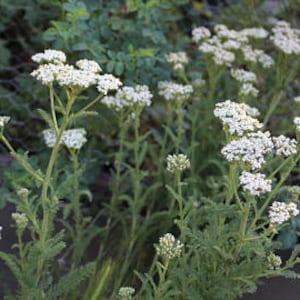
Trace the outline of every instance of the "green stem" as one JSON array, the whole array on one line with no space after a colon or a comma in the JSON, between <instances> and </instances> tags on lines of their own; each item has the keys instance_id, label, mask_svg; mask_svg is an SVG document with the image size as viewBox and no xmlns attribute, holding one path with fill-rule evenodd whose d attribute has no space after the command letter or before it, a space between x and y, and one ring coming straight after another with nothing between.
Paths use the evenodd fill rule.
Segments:
<instances>
[{"instance_id":1,"label":"green stem","mask_svg":"<svg viewBox=\"0 0 300 300\"><path fill-rule=\"evenodd\" d=\"M52 118L54 125L54 127L56 135L57 135L59 130L58 128L58 124L56 116L54 101L54 93L52 84L49 88L50 94L50 102Z\"/></svg>"},{"instance_id":2,"label":"green stem","mask_svg":"<svg viewBox=\"0 0 300 300\"><path fill-rule=\"evenodd\" d=\"M159 283L155 291L154 299L157 300L161 300L162 298L162 294L161 296L162 291L162 287L166 279L166 274L168 269L169 261L170 260L166 260L165 265L162 265L162 272L159 272Z\"/></svg>"},{"instance_id":3,"label":"green stem","mask_svg":"<svg viewBox=\"0 0 300 300\"><path fill-rule=\"evenodd\" d=\"M30 167L27 161L22 160L13 148L12 146L3 134L4 133L0 133L0 138L8 149L13 157L19 162L28 174L29 174L35 179L39 182L42 183L44 182L44 179L35 171Z\"/></svg>"},{"instance_id":4,"label":"green stem","mask_svg":"<svg viewBox=\"0 0 300 300\"><path fill-rule=\"evenodd\" d=\"M177 105L177 134L175 146L175 153L178 154L179 154L180 150L180 145L182 141L183 131L183 109L182 105L184 105L180 102L178 102Z\"/></svg>"},{"instance_id":5,"label":"green stem","mask_svg":"<svg viewBox=\"0 0 300 300\"><path fill-rule=\"evenodd\" d=\"M177 171L175 175L176 179L176 181L178 197L177 201L178 201L179 212L179 216L180 226L179 225L180 233L180 238L183 242L185 241L184 224L184 219L183 202L182 189L181 176L181 172L179 171Z\"/></svg>"},{"instance_id":6,"label":"green stem","mask_svg":"<svg viewBox=\"0 0 300 300\"><path fill-rule=\"evenodd\" d=\"M103 96L103 95L101 92L95 99L90 102L85 106L79 110L76 114L79 114L87 110L99 101Z\"/></svg>"}]
</instances>

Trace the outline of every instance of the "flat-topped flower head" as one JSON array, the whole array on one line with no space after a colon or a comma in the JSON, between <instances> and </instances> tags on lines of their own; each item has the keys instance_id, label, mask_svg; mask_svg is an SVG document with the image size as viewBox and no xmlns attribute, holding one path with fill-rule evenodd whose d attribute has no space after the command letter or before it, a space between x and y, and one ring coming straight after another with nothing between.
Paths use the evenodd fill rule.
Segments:
<instances>
[{"instance_id":1,"label":"flat-topped flower head","mask_svg":"<svg viewBox=\"0 0 300 300\"><path fill-rule=\"evenodd\" d=\"M119 79L114 76L110 74L99 75L97 82L97 88L99 92L104 94L105 96L110 91L114 91L120 89L118 88L122 86L122 82Z\"/></svg>"},{"instance_id":2,"label":"flat-topped flower head","mask_svg":"<svg viewBox=\"0 0 300 300\"><path fill-rule=\"evenodd\" d=\"M269 68L273 66L274 65L274 61L272 57L264 52L263 50L259 49L253 49L250 45L246 44L241 48L242 53L245 61L252 63L256 63L261 64L263 68Z\"/></svg>"},{"instance_id":3,"label":"flat-topped flower head","mask_svg":"<svg viewBox=\"0 0 300 300\"><path fill-rule=\"evenodd\" d=\"M222 122L224 126L228 128L230 134L232 135L237 134L235 135L241 136L248 132L257 130L263 126L254 116L259 115L259 111L255 108L251 107L244 103L238 103L228 100L216 104L214 111L214 115L219 118Z\"/></svg>"},{"instance_id":4,"label":"flat-topped flower head","mask_svg":"<svg viewBox=\"0 0 300 300\"><path fill-rule=\"evenodd\" d=\"M299 211L296 204L293 202L289 203L274 201L269 209L269 218L271 225L278 225L282 224L287 221L292 217L294 217L298 215Z\"/></svg>"},{"instance_id":5,"label":"flat-topped flower head","mask_svg":"<svg viewBox=\"0 0 300 300\"><path fill-rule=\"evenodd\" d=\"M189 61L186 53L184 52L173 52L166 55L166 57L167 62L168 62L173 66L174 70L182 70L184 67L184 65L188 64L188 60Z\"/></svg>"},{"instance_id":6,"label":"flat-topped flower head","mask_svg":"<svg viewBox=\"0 0 300 300\"><path fill-rule=\"evenodd\" d=\"M263 28L259 28L253 27L255 28L246 28L240 31L241 34L246 36L249 37L257 39L265 39L269 35L268 31L267 31Z\"/></svg>"},{"instance_id":7,"label":"flat-topped flower head","mask_svg":"<svg viewBox=\"0 0 300 300\"><path fill-rule=\"evenodd\" d=\"M85 129L81 128L77 128L79 129L73 129L65 130L62 135L60 142L60 144L64 144L67 148L77 150L81 149L82 146L87 142ZM55 131L51 129L47 129L42 132L46 145L50 148L53 148L56 142L57 138Z\"/></svg>"},{"instance_id":8,"label":"flat-topped flower head","mask_svg":"<svg viewBox=\"0 0 300 300\"><path fill-rule=\"evenodd\" d=\"M132 297L135 292L135 289L131 287L121 287L119 290L118 295L119 295L121 300L129 300L133 299Z\"/></svg>"},{"instance_id":9,"label":"flat-topped flower head","mask_svg":"<svg viewBox=\"0 0 300 300\"><path fill-rule=\"evenodd\" d=\"M268 153L272 153L274 146L272 139L269 132L262 132L260 131L256 132L250 132L245 136L237 140L233 140L220 151L229 162L234 161L248 164L252 170L260 169L265 162L266 162L265 157Z\"/></svg>"},{"instance_id":10,"label":"flat-topped flower head","mask_svg":"<svg viewBox=\"0 0 300 300\"><path fill-rule=\"evenodd\" d=\"M66 56L64 52L57 50L50 49L46 49L43 53L38 53L34 55L31 57L33 61L39 63L37 64L49 63L58 64L62 64L66 62Z\"/></svg>"},{"instance_id":11,"label":"flat-topped flower head","mask_svg":"<svg viewBox=\"0 0 300 300\"><path fill-rule=\"evenodd\" d=\"M242 96L248 96L257 97L257 96L259 92L253 85L252 83L243 83L239 91L239 95Z\"/></svg>"},{"instance_id":12,"label":"flat-topped flower head","mask_svg":"<svg viewBox=\"0 0 300 300\"><path fill-rule=\"evenodd\" d=\"M283 135L281 135L277 137L273 137L273 139L275 150L276 155L286 157L297 153L297 141L294 139L289 138Z\"/></svg>"},{"instance_id":13,"label":"flat-topped flower head","mask_svg":"<svg viewBox=\"0 0 300 300\"><path fill-rule=\"evenodd\" d=\"M257 79L256 74L252 73L254 72L243 70L245 69L231 69L231 73L232 77L236 79L238 81L244 83L249 82L247 83L252 83L256 82Z\"/></svg>"},{"instance_id":14,"label":"flat-topped flower head","mask_svg":"<svg viewBox=\"0 0 300 300\"><path fill-rule=\"evenodd\" d=\"M275 253L271 253L267 258L268 269L271 270L275 270L279 269L282 263L281 257L278 255L273 254Z\"/></svg>"},{"instance_id":15,"label":"flat-topped flower head","mask_svg":"<svg viewBox=\"0 0 300 300\"><path fill-rule=\"evenodd\" d=\"M250 193L251 195L258 196L262 193L270 192L272 187L271 186L272 181L267 179L265 179L265 174L257 173L253 174L245 171L244 170L239 178L239 179L244 191Z\"/></svg>"},{"instance_id":16,"label":"flat-topped flower head","mask_svg":"<svg viewBox=\"0 0 300 300\"><path fill-rule=\"evenodd\" d=\"M166 81L160 81L158 84L159 95L161 96L167 101L183 102L186 101L190 97L193 92L193 87L190 85L186 85L178 84L174 82Z\"/></svg>"},{"instance_id":17,"label":"flat-topped flower head","mask_svg":"<svg viewBox=\"0 0 300 300\"><path fill-rule=\"evenodd\" d=\"M300 54L300 30L291 27L290 23L283 21L279 21L272 30L273 34L270 39L273 41L274 45L286 54L291 55L289 54L293 54L297 55Z\"/></svg>"},{"instance_id":18,"label":"flat-topped flower head","mask_svg":"<svg viewBox=\"0 0 300 300\"><path fill-rule=\"evenodd\" d=\"M8 116L0 116L0 131L3 130L3 129L8 122L10 121L10 117Z\"/></svg>"},{"instance_id":19,"label":"flat-topped flower head","mask_svg":"<svg viewBox=\"0 0 300 300\"><path fill-rule=\"evenodd\" d=\"M92 60L85 59L81 59L76 62L76 66L80 69L84 71L95 73L99 73L103 71L102 70L98 63L96 61Z\"/></svg>"},{"instance_id":20,"label":"flat-topped flower head","mask_svg":"<svg viewBox=\"0 0 300 300\"><path fill-rule=\"evenodd\" d=\"M294 124L296 125L296 129L299 133L300 131L300 117L295 117L293 123L294 121Z\"/></svg>"},{"instance_id":21,"label":"flat-topped flower head","mask_svg":"<svg viewBox=\"0 0 300 300\"><path fill-rule=\"evenodd\" d=\"M118 90L115 96L107 96L102 99L102 103L108 107L113 109L117 111L125 110L133 110L138 107L140 108L151 105L151 100L153 96L149 90L148 86L144 85L138 85L134 87L125 86Z\"/></svg>"},{"instance_id":22,"label":"flat-topped flower head","mask_svg":"<svg viewBox=\"0 0 300 300\"><path fill-rule=\"evenodd\" d=\"M181 172L185 170L190 168L190 161L185 154L174 154L172 155L168 155L166 161L167 159L167 171L169 171L171 173Z\"/></svg>"},{"instance_id":23,"label":"flat-topped flower head","mask_svg":"<svg viewBox=\"0 0 300 300\"><path fill-rule=\"evenodd\" d=\"M159 238L159 245L156 246L156 250L157 254L163 257L164 259L169 260L173 259L180 256L182 252L184 245L178 240L176 240L174 236L170 233L166 233L165 235Z\"/></svg>"},{"instance_id":24,"label":"flat-topped flower head","mask_svg":"<svg viewBox=\"0 0 300 300\"><path fill-rule=\"evenodd\" d=\"M211 37L211 33L208 28L204 27L197 27L192 30L192 40L196 43L197 43L205 39L207 39Z\"/></svg>"}]
</instances>

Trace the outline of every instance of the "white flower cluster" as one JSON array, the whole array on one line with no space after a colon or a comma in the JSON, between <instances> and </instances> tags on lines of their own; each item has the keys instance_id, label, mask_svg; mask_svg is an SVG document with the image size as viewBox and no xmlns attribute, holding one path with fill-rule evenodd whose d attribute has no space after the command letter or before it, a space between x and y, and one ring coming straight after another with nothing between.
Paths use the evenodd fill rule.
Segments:
<instances>
[{"instance_id":1,"label":"white flower cluster","mask_svg":"<svg viewBox=\"0 0 300 300\"><path fill-rule=\"evenodd\" d=\"M117 90L122 84L119 79L110 74L99 75L102 70L98 63L92 60L82 59L76 62L75 66L67 64L65 64L66 58L65 54L61 51L47 49L42 53L38 53L32 56L32 60L40 64L38 68L30 74L42 83L42 84L47 85L57 82L59 86L74 88L85 89L93 85L97 85L98 91L106 95L110 90Z\"/></svg>"},{"instance_id":2,"label":"white flower cluster","mask_svg":"<svg viewBox=\"0 0 300 300\"><path fill-rule=\"evenodd\" d=\"M265 155L272 152L274 146L269 132L259 132L251 132L239 139L233 140L222 149L221 152L228 161L241 161L248 164L252 170L261 168L265 161Z\"/></svg>"},{"instance_id":3,"label":"white flower cluster","mask_svg":"<svg viewBox=\"0 0 300 300\"><path fill-rule=\"evenodd\" d=\"M299 215L299 211L296 204L292 202L287 204L288 203L282 202L274 201L269 209L269 215L270 223L273 225L279 225L287 221L292 217Z\"/></svg>"},{"instance_id":4,"label":"white flower cluster","mask_svg":"<svg viewBox=\"0 0 300 300\"><path fill-rule=\"evenodd\" d=\"M243 69L231 69L231 73L232 77L236 79L236 80L240 82L247 83L252 82L252 83L256 82L257 78L255 73L248 71L247 71Z\"/></svg>"},{"instance_id":5,"label":"white flower cluster","mask_svg":"<svg viewBox=\"0 0 300 300\"><path fill-rule=\"evenodd\" d=\"M114 91L119 89L120 86L122 86L122 82L117 78L111 74L105 74L103 75L99 75L98 80L97 88L99 92L104 94L106 96L109 91Z\"/></svg>"},{"instance_id":6,"label":"white flower cluster","mask_svg":"<svg viewBox=\"0 0 300 300\"><path fill-rule=\"evenodd\" d=\"M175 53L173 52L166 55L166 61L173 65L174 70L182 70L184 67L184 65L188 64L188 58L186 53L184 52L177 52Z\"/></svg>"},{"instance_id":7,"label":"white flower cluster","mask_svg":"<svg viewBox=\"0 0 300 300\"><path fill-rule=\"evenodd\" d=\"M81 128L77 128L79 129L73 129L65 130L62 135L60 143L61 144L65 145L67 148L72 149L78 150L87 142L85 129ZM53 148L56 142L56 136L55 132L51 129L47 129L42 132L46 145L50 148Z\"/></svg>"},{"instance_id":8,"label":"white flower cluster","mask_svg":"<svg viewBox=\"0 0 300 300\"><path fill-rule=\"evenodd\" d=\"M18 213L16 212L11 214L12 219L15 221L18 229L23 231L27 226L28 222L28 219L24 213Z\"/></svg>"},{"instance_id":9,"label":"white flower cluster","mask_svg":"<svg viewBox=\"0 0 300 300\"><path fill-rule=\"evenodd\" d=\"M167 161L167 171L169 171L171 173L181 172L185 170L186 169L190 168L190 161L185 154L177 154L179 155L174 154L172 155L168 155L166 159Z\"/></svg>"},{"instance_id":10,"label":"white flower cluster","mask_svg":"<svg viewBox=\"0 0 300 300\"><path fill-rule=\"evenodd\" d=\"M170 233L166 233L165 235L159 238L159 245L156 246L156 250L157 254L168 260L172 259L181 255L184 245L178 240L176 240L174 236Z\"/></svg>"},{"instance_id":11,"label":"white flower cluster","mask_svg":"<svg viewBox=\"0 0 300 300\"><path fill-rule=\"evenodd\" d=\"M43 53L38 53L32 56L32 60L37 63L40 64L46 63L61 64L66 62L66 56L64 52L57 50L50 49L46 49Z\"/></svg>"},{"instance_id":12,"label":"white flower cluster","mask_svg":"<svg viewBox=\"0 0 300 300\"><path fill-rule=\"evenodd\" d=\"M276 255L273 253L271 253L267 258L268 267L270 270L274 270L279 269L282 263L281 257L277 255Z\"/></svg>"},{"instance_id":13,"label":"white flower cluster","mask_svg":"<svg viewBox=\"0 0 300 300\"><path fill-rule=\"evenodd\" d=\"M115 96L107 96L102 99L102 103L108 107L114 109L118 111L125 109L132 109L135 107L142 107L151 105L151 99L153 96L149 90L148 86L144 85L139 85L132 87L126 86L118 90Z\"/></svg>"},{"instance_id":14,"label":"white flower cluster","mask_svg":"<svg viewBox=\"0 0 300 300\"><path fill-rule=\"evenodd\" d=\"M131 287L121 287L119 290L118 294L121 298L123 300L128 300L132 299L132 295L135 293L135 289Z\"/></svg>"},{"instance_id":15,"label":"white flower cluster","mask_svg":"<svg viewBox=\"0 0 300 300\"><path fill-rule=\"evenodd\" d=\"M225 25L219 24L214 27L215 34L217 35L210 37L211 35L207 28L203 29L203 27L193 29L193 40L196 42L200 42L199 50L204 53L210 54L216 64L221 65L230 66L235 59L235 55L234 51L242 51L247 61L257 62L261 63L265 67L269 67L275 63L272 58L261 50L256 49L252 49L249 43L249 38L262 39L268 37L268 32L262 28L248 28L238 31L228 29Z\"/></svg>"},{"instance_id":16,"label":"white flower cluster","mask_svg":"<svg viewBox=\"0 0 300 300\"><path fill-rule=\"evenodd\" d=\"M300 103L300 96L296 96L295 98L294 96L294 102L299 103Z\"/></svg>"},{"instance_id":17,"label":"white flower cluster","mask_svg":"<svg viewBox=\"0 0 300 300\"><path fill-rule=\"evenodd\" d=\"M265 179L265 174L257 173L253 174L245 171L243 171L239 178L240 182L240 183L243 187L243 190L248 192L252 195L257 195L258 197L261 193L270 192L272 187L271 184L271 180L267 179Z\"/></svg>"},{"instance_id":18,"label":"white flower cluster","mask_svg":"<svg viewBox=\"0 0 300 300\"><path fill-rule=\"evenodd\" d=\"M294 119L294 123L296 126L297 131L300 132L300 117L295 117Z\"/></svg>"},{"instance_id":19,"label":"white flower cluster","mask_svg":"<svg viewBox=\"0 0 300 300\"><path fill-rule=\"evenodd\" d=\"M297 153L297 142L295 139L291 139L283 135L281 135L277 137L273 137L274 147L275 147L276 155L280 156L284 156L286 157Z\"/></svg>"},{"instance_id":20,"label":"white flower cluster","mask_svg":"<svg viewBox=\"0 0 300 300\"><path fill-rule=\"evenodd\" d=\"M291 24L287 22L283 21L278 21L275 26L276 27L272 28L273 36L271 36L271 40L273 41L274 45L287 54L296 54L296 55L300 54L300 31L299 29L291 28Z\"/></svg>"},{"instance_id":21,"label":"white flower cluster","mask_svg":"<svg viewBox=\"0 0 300 300\"><path fill-rule=\"evenodd\" d=\"M239 136L245 135L245 132L254 131L264 126L256 119L253 117L259 115L259 113L257 109L250 106L244 103L238 103L227 100L225 101L217 104L214 110L214 115L220 119L224 125L228 126L228 129L231 135L237 134Z\"/></svg>"},{"instance_id":22,"label":"white flower cluster","mask_svg":"<svg viewBox=\"0 0 300 300\"><path fill-rule=\"evenodd\" d=\"M183 85L168 81L160 81L158 84L158 90L159 90L158 94L168 101L175 101L182 102L188 99L193 92L193 87L190 85Z\"/></svg>"},{"instance_id":23,"label":"white flower cluster","mask_svg":"<svg viewBox=\"0 0 300 300\"><path fill-rule=\"evenodd\" d=\"M102 72L102 70L98 63L92 60L85 59L81 59L76 62L76 66L80 69L86 71L88 71L94 73L98 73Z\"/></svg>"},{"instance_id":24,"label":"white flower cluster","mask_svg":"<svg viewBox=\"0 0 300 300\"><path fill-rule=\"evenodd\" d=\"M257 97L259 91L252 85L254 84L248 83L243 83L239 91L239 95L242 96L250 96Z\"/></svg>"},{"instance_id":25,"label":"white flower cluster","mask_svg":"<svg viewBox=\"0 0 300 300\"><path fill-rule=\"evenodd\" d=\"M263 68L269 68L273 66L274 65L274 61L272 57L265 53L263 50L259 49L254 49L249 45L243 45L243 46L241 49L245 61L255 63L259 63L261 64Z\"/></svg>"},{"instance_id":26,"label":"white flower cluster","mask_svg":"<svg viewBox=\"0 0 300 300\"><path fill-rule=\"evenodd\" d=\"M6 124L10 121L10 117L8 116L0 116L0 129L3 129Z\"/></svg>"},{"instance_id":27,"label":"white flower cluster","mask_svg":"<svg viewBox=\"0 0 300 300\"><path fill-rule=\"evenodd\" d=\"M207 38L211 37L211 33L208 28L201 26L203 27L198 27L193 29L192 32L192 39L196 44L204 39L208 39Z\"/></svg>"}]
</instances>

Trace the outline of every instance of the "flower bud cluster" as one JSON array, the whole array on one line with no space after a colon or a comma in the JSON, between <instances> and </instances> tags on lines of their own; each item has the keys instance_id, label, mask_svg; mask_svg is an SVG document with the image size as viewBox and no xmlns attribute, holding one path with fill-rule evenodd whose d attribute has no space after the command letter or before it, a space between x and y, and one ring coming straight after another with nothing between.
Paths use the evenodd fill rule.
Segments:
<instances>
[{"instance_id":1,"label":"flower bud cluster","mask_svg":"<svg viewBox=\"0 0 300 300\"><path fill-rule=\"evenodd\" d=\"M294 202L287 203L283 202L274 201L269 209L269 217L271 225L279 225L287 221L292 217L297 216L299 213L297 206Z\"/></svg>"},{"instance_id":2,"label":"flower bud cluster","mask_svg":"<svg viewBox=\"0 0 300 300\"><path fill-rule=\"evenodd\" d=\"M277 255L276 255L273 253L272 253L267 257L268 269L271 270L275 270L279 269L282 263L281 257Z\"/></svg>"},{"instance_id":3,"label":"flower bud cluster","mask_svg":"<svg viewBox=\"0 0 300 300\"><path fill-rule=\"evenodd\" d=\"M22 231L27 227L28 223L28 219L24 213L19 213L15 212L17 213L12 213L12 218L16 223L18 229Z\"/></svg>"},{"instance_id":4,"label":"flower bud cluster","mask_svg":"<svg viewBox=\"0 0 300 300\"><path fill-rule=\"evenodd\" d=\"M170 233L166 233L165 235L159 238L159 243L156 247L157 254L168 260L173 259L180 256L182 252L184 245L178 240L176 240L174 236Z\"/></svg>"},{"instance_id":5,"label":"flower bud cluster","mask_svg":"<svg viewBox=\"0 0 300 300\"><path fill-rule=\"evenodd\" d=\"M265 179L265 174L257 173L253 174L245 171L244 170L239 178L240 179L240 183L243 187L243 190L250 193L251 195L258 196L262 193L270 192L272 187L271 185L272 181L269 179Z\"/></svg>"},{"instance_id":6,"label":"flower bud cluster","mask_svg":"<svg viewBox=\"0 0 300 300\"><path fill-rule=\"evenodd\" d=\"M174 154L172 155L168 155L167 158L167 171L169 171L171 173L181 172L185 170L190 168L190 161L185 154L177 154L179 155Z\"/></svg>"},{"instance_id":7,"label":"flower bud cluster","mask_svg":"<svg viewBox=\"0 0 300 300\"><path fill-rule=\"evenodd\" d=\"M10 117L8 116L0 116L0 130L2 130L6 124L10 121Z\"/></svg>"}]
</instances>

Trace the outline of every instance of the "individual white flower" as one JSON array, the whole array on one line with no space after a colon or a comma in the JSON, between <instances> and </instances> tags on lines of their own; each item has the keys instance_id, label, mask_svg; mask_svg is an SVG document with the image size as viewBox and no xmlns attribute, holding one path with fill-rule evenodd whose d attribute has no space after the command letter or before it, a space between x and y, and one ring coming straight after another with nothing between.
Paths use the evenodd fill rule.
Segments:
<instances>
[{"instance_id":1,"label":"individual white flower","mask_svg":"<svg viewBox=\"0 0 300 300\"><path fill-rule=\"evenodd\" d=\"M174 154L172 155L168 155L166 161L167 159L167 170L171 173L181 172L185 170L190 168L190 161L185 154L177 154L179 155Z\"/></svg>"},{"instance_id":2,"label":"individual white flower","mask_svg":"<svg viewBox=\"0 0 300 300\"><path fill-rule=\"evenodd\" d=\"M99 75L97 84L98 82L97 88L99 92L104 94L105 95L111 90L118 90L121 85L122 87L122 82L117 78L110 74L105 74L103 75Z\"/></svg>"},{"instance_id":3,"label":"individual white flower","mask_svg":"<svg viewBox=\"0 0 300 300\"><path fill-rule=\"evenodd\" d=\"M182 102L188 99L193 92L193 87L190 85L183 85L168 81L160 81L158 84L158 90L159 90L158 94L168 101L175 101Z\"/></svg>"},{"instance_id":4,"label":"individual white flower","mask_svg":"<svg viewBox=\"0 0 300 300\"><path fill-rule=\"evenodd\" d=\"M276 255L273 253L271 253L267 258L268 268L271 270L275 270L279 269L282 263L281 257L277 255Z\"/></svg>"},{"instance_id":5,"label":"individual white flower","mask_svg":"<svg viewBox=\"0 0 300 300\"><path fill-rule=\"evenodd\" d=\"M283 135L281 135L277 137L273 137L274 146L275 146L276 155L280 156L284 156L286 157L297 153L297 142L295 139L291 139Z\"/></svg>"},{"instance_id":6,"label":"individual white flower","mask_svg":"<svg viewBox=\"0 0 300 300\"><path fill-rule=\"evenodd\" d=\"M205 27L197 27L192 30L192 40L196 43L200 42L201 41L210 37L211 36L211 32Z\"/></svg>"},{"instance_id":7,"label":"individual white flower","mask_svg":"<svg viewBox=\"0 0 300 300\"><path fill-rule=\"evenodd\" d=\"M236 79L237 81L245 83L248 82L252 83L256 82L257 78L255 73L241 69L231 69L231 73L232 77Z\"/></svg>"},{"instance_id":8,"label":"individual white flower","mask_svg":"<svg viewBox=\"0 0 300 300\"><path fill-rule=\"evenodd\" d=\"M295 117L294 119L294 123L296 126L297 131L300 132L300 117Z\"/></svg>"},{"instance_id":9,"label":"individual white flower","mask_svg":"<svg viewBox=\"0 0 300 300\"><path fill-rule=\"evenodd\" d=\"M149 90L148 86L144 85L138 85L134 87L125 86L118 90L115 96L107 96L102 99L102 103L108 107L119 111L124 109L128 109L132 110L136 107L142 107L151 105L151 100L153 96Z\"/></svg>"},{"instance_id":10,"label":"individual white flower","mask_svg":"<svg viewBox=\"0 0 300 300\"><path fill-rule=\"evenodd\" d=\"M279 21L272 30L273 34L270 38L273 41L274 45L286 54L290 55L291 54L296 54L296 55L300 54L300 31L299 29L291 28L291 27L290 23L282 21Z\"/></svg>"},{"instance_id":11,"label":"individual white flower","mask_svg":"<svg viewBox=\"0 0 300 300\"><path fill-rule=\"evenodd\" d=\"M182 70L184 67L188 62L188 58L186 53L184 52L173 52L166 55L166 61L173 65L174 70Z\"/></svg>"},{"instance_id":12,"label":"individual white flower","mask_svg":"<svg viewBox=\"0 0 300 300\"><path fill-rule=\"evenodd\" d=\"M241 136L245 134L245 132L254 131L262 127L264 125L252 116L257 116L259 113L257 109L250 106L244 103L238 103L227 100L225 101L216 104L214 111L214 115L222 121L223 125L227 126L229 131L231 135L238 134L236 135Z\"/></svg>"},{"instance_id":13,"label":"individual white flower","mask_svg":"<svg viewBox=\"0 0 300 300\"><path fill-rule=\"evenodd\" d=\"M135 293L135 289L131 287L121 287L119 290L118 294L122 300L128 300L132 299L133 294Z\"/></svg>"},{"instance_id":14,"label":"individual white flower","mask_svg":"<svg viewBox=\"0 0 300 300\"><path fill-rule=\"evenodd\" d=\"M95 73L99 73L103 71L102 70L98 63L96 61L92 60L85 59L81 59L76 62L76 66L80 69L84 71Z\"/></svg>"},{"instance_id":15,"label":"individual white flower","mask_svg":"<svg viewBox=\"0 0 300 300\"><path fill-rule=\"evenodd\" d=\"M294 96L294 102L299 103L300 103L300 96L296 96L295 98Z\"/></svg>"},{"instance_id":16,"label":"individual white flower","mask_svg":"<svg viewBox=\"0 0 300 300\"><path fill-rule=\"evenodd\" d=\"M63 144L68 148L77 150L81 149L83 145L87 142L85 129L81 128L76 128L78 129L72 129L66 130L63 132L62 139Z\"/></svg>"},{"instance_id":17,"label":"individual white flower","mask_svg":"<svg viewBox=\"0 0 300 300\"><path fill-rule=\"evenodd\" d=\"M261 168L265 161L265 155L272 152L274 146L269 132L250 132L245 136L237 140L233 140L222 149L221 152L228 161L234 161L241 162L249 164L249 165L252 170Z\"/></svg>"},{"instance_id":18,"label":"individual white flower","mask_svg":"<svg viewBox=\"0 0 300 300\"><path fill-rule=\"evenodd\" d=\"M274 201L269 209L269 217L271 225L278 225L282 224L287 221L292 217L299 215L299 211L296 204L292 202L288 204L284 202L282 202Z\"/></svg>"},{"instance_id":19,"label":"individual white flower","mask_svg":"<svg viewBox=\"0 0 300 300\"><path fill-rule=\"evenodd\" d=\"M10 121L10 117L8 116L0 116L0 130L4 130L3 129L8 122Z\"/></svg>"},{"instance_id":20,"label":"individual white flower","mask_svg":"<svg viewBox=\"0 0 300 300\"><path fill-rule=\"evenodd\" d=\"M50 49L46 49L43 53L38 53L32 56L32 60L40 64L45 63L61 64L66 62L66 56L64 52L57 50Z\"/></svg>"},{"instance_id":21,"label":"individual white flower","mask_svg":"<svg viewBox=\"0 0 300 300\"><path fill-rule=\"evenodd\" d=\"M248 83L243 83L239 91L239 95L244 96L250 96L257 97L259 91L252 85L254 84Z\"/></svg>"},{"instance_id":22,"label":"individual white flower","mask_svg":"<svg viewBox=\"0 0 300 300\"><path fill-rule=\"evenodd\" d=\"M245 171L243 171L239 178L240 182L240 183L243 187L243 190L250 193L251 195L255 195L259 196L262 193L270 192L272 187L271 185L272 181L268 179L265 179L265 174L257 173L253 174Z\"/></svg>"},{"instance_id":23,"label":"individual white flower","mask_svg":"<svg viewBox=\"0 0 300 300\"><path fill-rule=\"evenodd\" d=\"M157 254L168 260L173 259L180 256L182 252L184 245L178 240L176 240L174 236L170 233L166 233L165 235L159 238L159 245L156 246L156 250Z\"/></svg>"}]
</instances>

